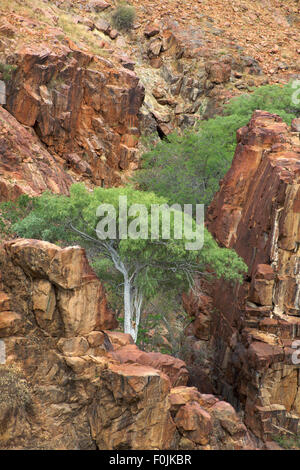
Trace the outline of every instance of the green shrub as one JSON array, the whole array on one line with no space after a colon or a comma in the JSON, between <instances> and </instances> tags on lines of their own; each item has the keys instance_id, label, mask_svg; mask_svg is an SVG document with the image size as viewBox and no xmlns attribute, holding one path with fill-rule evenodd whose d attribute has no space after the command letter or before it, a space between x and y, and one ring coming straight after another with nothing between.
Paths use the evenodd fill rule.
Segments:
<instances>
[{"instance_id":1,"label":"green shrub","mask_svg":"<svg viewBox=\"0 0 300 470\"><path fill-rule=\"evenodd\" d=\"M273 440L279 444L282 448L289 450L299 450L300 448L300 436L296 435L292 435L291 434L287 435L276 435L272 436Z\"/></svg>"},{"instance_id":2,"label":"green shrub","mask_svg":"<svg viewBox=\"0 0 300 470\"><path fill-rule=\"evenodd\" d=\"M134 7L127 5L121 5L113 12L112 16L112 20L113 24L116 29L121 30L127 31L132 29L134 24L136 13Z\"/></svg>"},{"instance_id":3,"label":"green shrub","mask_svg":"<svg viewBox=\"0 0 300 470\"><path fill-rule=\"evenodd\" d=\"M3 63L0 62L0 72L2 75L3 80L6 82L11 80L13 72L18 68L14 65L7 64Z\"/></svg>"},{"instance_id":4,"label":"green shrub","mask_svg":"<svg viewBox=\"0 0 300 470\"><path fill-rule=\"evenodd\" d=\"M32 198L27 195L21 195L17 201L10 201L1 203L0 208L0 240L2 235L7 236L12 236L14 233L12 229L12 224L16 223L21 219L28 215L32 208Z\"/></svg>"},{"instance_id":5,"label":"green shrub","mask_svg":"<svg viewBox=\"0 0 300 470\"><path fill-rule=\"evenodd\" d=\"M293 104L292 96L295 91L292 87L292 83L284 86L273 85L260 87L251 93L240 96L231 100L224 110L224 115L200 122L196 128L185 132L181 136L178 132L172 134L155 145L150 145L147 152L142 156L142 169L134 175L133 179L142 190L152 191L168 199L168 203L191 204L203 203L209 205L218 188L220 180L230 167L236 146L236 130L248 123L254 110L260 109L280 115L286 123L290 124L292 119L300 114L300 105Z\"/></svg>"}]
</instances>

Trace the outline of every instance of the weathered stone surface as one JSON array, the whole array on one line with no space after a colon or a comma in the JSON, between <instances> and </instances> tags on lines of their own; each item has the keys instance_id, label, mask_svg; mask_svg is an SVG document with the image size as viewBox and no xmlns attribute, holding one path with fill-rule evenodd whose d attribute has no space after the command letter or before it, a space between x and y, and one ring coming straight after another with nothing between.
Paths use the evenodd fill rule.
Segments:
<instances>
[{"instance_id":1,"label":"weathered stone surface","mask_svg":"<svg viewBox=\"0 0 300 470\"><path fill-rule=\"evenodd\" d=\"M104 0L89 0L86 5L86 9L98 12L101 12L105 10L111 6L109 3Z\"/></svg>"},{"instance_id":2,"label":"weathered stone surface","mask_svg":"<svg viewBox=\"0 0 300 470\"><path fill-rule=\"evenodd\" d=\"M70 162L76 172L84 179L88 178L90 182L99 185L111 185L120 181L120 170L129 168L136 162L136 153L137 137L130 144L126 136L139 136L138 114L144 98L144 92L136 74L99 56L95 56L82 51L70 43L70 48L65 47L55 52L42 44L22 47L16 54L17 69L7 89L7 110L23 125L33 127L38 136L52 154L60 157L62 162ZM101 26L98 22L99 29L109 32L109 24L101 20ZM76 162L68 156L73 154L77 155ZM121 157L125 162L121 167ZM78 162L79 157L82 163Z\"/></svg>"},{"instance_id":3,"label":"weathered stone surface","mask_svg":"<svg viewBox=\"0 0 300 470\"><path fill-rule=\"evenodd\" d=\"M240 434L244 435L246 433L246 429L245 425L241 423L241 421L237 415L236 411L234 409L229 403L223 401L219 401L211 407L211 413L213 417L219 420L222 427L232 436L236 436Z\"/></svg>"},{"instance_id":4,"label":"weathered stone surface","mask_svg":"<svg viewBox=\"0 0 300 470\"><path fill-rule=\"evenodd\" d=\"M0 364L0 448L5 449L139 449L243 448L250 443L245 433L233 434L232 426L241 424L230 409L229 416L214 417L213 406L220 401L212 395L201 395L196 389L183 386L171 389L172 384L186 384L187 372L184 362L162 354L141 352L134 343L130 335L105 329L116 326L113 314L106 306L106 300L102 285L88 265L84 251L76 246L63 249L47 242L20 239L4 243L0 248L0 337L5 346L4 364ZM227 427L221 422L226 418ZM85 290L92 285L92 290Z\"/></svg>"},{"instance_id":5,"label":"weathered stone surface","mask_svg":"<svg viewBox=\"0 0 300 470\"><path fill-rule=\"evenodd\" d=\"M4 311L0 313L0 337L5 337L10 336L17 333L20 330L20 326L22 325L22 319L20 315L14 312L10 311Z\"/></svg>"},{"instance_id":6,"label":"weathered stone surface","mask_svg":"<svg viewBox=\"0 0 300 470\"><path fill-rule=\"evenodd\" d=\"M110 24L106 21L104 19L100 18L95 24L95 27L100 31L104 33L109 33L110 29Z\"/></svg>"},{"instance_id":7,"label":"weathered stone surface","mask_svg":"<svg viewBox=\"0 0 300 470\"><path fill-rule=\"evenodd\" d=\"M231 68L230 63L222 62L218 62L214 63L211 63L206 65L206 70L208 74L208 79L213 83L219 84L228 82L230 78L231 72Z\"/></svg>"},{"instance_id":8,"label":"weathered stone surface","mask_svg":"<svg viewBox=\"0 0 300 470\"><path fill-rule=\"evenodd\" d=\"M35 134L33 134L26 129L10 114L5 109L0 106L0 202L8 200L13 200L22 194L27 194L31 196L36 196L47 190L57 193L67 194L69 186L74 181L72 177L64 172L61 159L54 157L43 147Z\"/></svg>"},{"instance_id":9,"label":"weathered stone surface","mask_svg":"<svg viewBox=\"0 0 300 470\"><path fill-rule=\"evenodd\" d=\"M113 357L121 363L136 363L155 368L160 370L166 374L169 378L173 387L175 386L186 385L188 380L188 372L185 363L181 360L168 355L154 352L147 353L139 350L134 344L122 347L113 353Z\"/></svg>"},{"instance_id":10,"label":"weathered stone surface","mask_svg":"<svg viewBox=\"0 0 300 470\"><path fill-rule=\"evenodd\" d=\"M160 33L160 27L158 25L152 24L150 24L146 26L144 30L144 35L149 38L150 38Z\"/></svg>"},{"instance_id":11,"label":"weathered stone surface","mask_svg":"<svg viewBox=\"0 0 300 470\"><path fill-rule=\"evenodd\" d=\"M198 292L197 295L191 295L183 294L183 304L186 311L190 316L195 318L192 326L193 328L193 333L195 337L201 340L209 340L211 315L210 314L212 306L212 301L211 297L202 293Z\"/></svg>"},{"instance_id":12,"label":"weathered stone surface","mask_svg":"<svg viewBox=\"0 0 300 470\"><path fill-rule=\"evenodd\" d=\"M115 365L111 364L102 374L103 385L96 396L90 414L91 432L98 445L99 449L151 449L163 449L171 446L175 430L175 426L168 411L168 396L170 384L166 377L150 367L134 364Z\"/></svg>"},{"instance_id":13,"label":"weathered stone surface","mask_svg":"<svg viewBox=\"0 0 300 470\"><path fill-rule=\"evenodd\" d=\"M89 265L83 249L75 246L63 249L50 243L41 241L21 239L4 244L2 255L0 262L2 267L8 262L11 266L11 272L3 275L3 283L7 282L9 287L10 278L19 266L31 284L32 293L33 311L39 326L51 334L61 332L61 336L73 336L81 334L87 334L94 330L99 329L113 328L117 325L112 312L108 309L104 291L102 285ZM22 313L23 305L18 304L18 312ZM24 290L25 286L20 284L20 289ZM18 297L22 296L22 292L18 292Z\"/></svg>"},{"instance_id":14,"label":"weathered stone surface","mask_svg":"<svg viewBox=\"0 0 300 470\"><path fill-rule=\"evenodd\" d=\"M299 322L299 299L300 185L300 147L287 126L280 117L261 111L255 111L249 124L237 132L237 147L231 168L221 183L221 187L208 211L208 228L222 245L235 249L248 265L248 276L242 286L218 283L211 293L215 310L211 318L211 334L213 339L215 366L220 373L216 389L237 406L246 407L246 423L258 437L266 440L283 429L293 432L297 432L300 413L297 365L292 364L292 342L300 337Z\"/></svg>"},{"instance_id":15,"label":"weathered stone surface","mask_svg":"<svg viewBox=\"0 0 300 470\"><path fill-rule=\"evenodd\" d=\"M16 29L12 26L10 22L9 22L4 18L2 18L0 22L0 35L3 35L11 38L15 36L16 32Z\"/></svg>"},{"instance_id":16,"label":"weathered stone surface","mask_svg":"<svg viewBox=\"0 0 300 470\"><path fill-rule=\"evenodd\" d=\"M211 416L196 403L190 403L181 407L176 415L175 420L176 425L183 436L187 437L190 440L197 444L204 445L208 444L210 436L212 429Z\"/></svg>"},{"instance_id":17,"label":"weathered stone surface","mask_svg":"<svg viewBox=\"0 0 300 470\"><path fill-rule=\"evenodd\" d=\"M254 448L254 445L244 425L234 409L230 404L220 400L212 395L202 394L193 387L176 387L171 390L169 397L171 413L181 436L178 447L190 449L201 448L209 449L213 448L224 449Z\"/></svg>"},{"instance_id":18,"label":"weathered stone surface","mask_svg":"<svg viewBox=\"0 0 300 470\"><path fill-rule=\"evenodd\" d=\"M58 341L57 346L60 351L66 356L82 356L86 354L89 348L89 342L83 337L73 337L75 338L70 338L66 339L62 338Z\"/></svg>"}]
</instances>

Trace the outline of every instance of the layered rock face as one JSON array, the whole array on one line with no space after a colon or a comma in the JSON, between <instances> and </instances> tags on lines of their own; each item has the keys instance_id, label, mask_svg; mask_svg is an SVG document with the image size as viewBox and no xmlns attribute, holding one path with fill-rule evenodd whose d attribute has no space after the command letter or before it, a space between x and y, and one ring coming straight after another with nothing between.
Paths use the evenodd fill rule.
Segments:
<instances>
[{"instance_id":1,"label":"layered rock face","mask_svg":"<svg viewBox=\"0 0 300 470\"><path fill-rule=\"evenodd\" d=\"M211 396L201 394L195 389L186 386L188 375L184 362L166 355L156 353L148 354L141 351L134 345L131 336L110 330L118 326L113 313L108 307L103 287L89 266L84 251L79 247L60 248L47 242L21 239L4 243L0 248L0 423L0 449L142 449L245 448L253 445L242 422L230 405Z\"/></svg>"},{"instance_id":2,"label":"layered rock face","mask_svg":"<svg viewBox=\"0 0 300 470\"><path fill-rule=\"evenodd\" d=\"M14 59L18 69L9 85L7 95L7 110L22 124L33 128L40 139L52 153L60 156L65 162L65 166L70 167L81 176L87 177L96 185L110 185L120 182L120 172L137 167L136 146L140 135L137 116L144 97L143 90L135 73L124 68L116 67L109 60L80 51L74 44L70 43L70 47L64 46L56 51L40 44L25 47L16 53Z\"/></svg>"},{"instance_id":3,"label":"layered rock face","mask_svg":"<svg viewBox=\"0 0 300 470\"><path fill-rule=\"evenodd\" d=\"M0 252L1 279L5 289L10 297L10 305L13 312L20 320L16 331L13 327L14 332L26 333L28 326L27 319L33 316L39 327L49 335L55 337L72 337L100 329L109 329L117 326L113 312L107 308L107 303L103 287L89 265L83 249L77 246L63 249L47 242L32 240L18 240L5 243ZM1 337L6 336L6 330L1 329ZM8 325L7 332L10 337L11 330ZM5 318L5 312L1 317Z\"/></svg>"},{"instance_id":4,"label":"layered rock face","mask_svg":"<svg viewBox=\"0 0 300 470\"><path fill-rule=\"evenodd\" d=\"M36 196L47 190L49 190L55 193L67 194L70 184L74 181L73 177L65 172L63 168L64 161L58 157L51 155L43 146L35 134L31 132L19 123L13 116L0 106L0 202L17 199L22 194L26 194L32 196Z\"/></svg>"},{"instance_id":5,"label":"layered rock face","mask_svg":"<svg viewBox=\"0 0 300 470\"><path fill-rule=\"evenodd\" d=\"M293 343L300 336L299 283L300 199L300 155L299 132L292 132L278 116L256 110L248 126L240 129L237 134L237 148L231 168L223 180L208 213L208 227L221 245L235 249L248 265L248 275L243 285L232 285L222 282L217 284L212 295L215 311L210 320L211 343L215 353L215 376L218 391L233 403L243 405L246 415L246 424L260 437L265 439L286 429L291 432L297 432L300 413L300 395L298 366L292 361ZM297 130L293 124L292 130Z\"/></svg>"},{"instance_id":6,"label":"layered rock face","mask_svg":"<svg viewBox=\"0 0 300 470\"><path fill-rule=\"evenodd\" d=\"M6 85L1 102L10 114L22 125L18 130L24 135L24 126L33 136L34 141L40 140L41 153L45 155L45 148L51 154L58 172L66 171L76 180L81 180L99 186L110 186L120 183L125 173L137 167L137 146L140 135L138 115L144 99L144 89L134 71L126 68L127 64L122 62L119 50L108 50L102 34L92 20L74 15L47 2L44 12L33 3L20 8L24 16L18 15L18 5L3 8L9 10L4 21L4 11L0 23L0 80L4 80ZM90 13L93 18L101 11L91 7ZM65 30L70 32L69 36L65 35ZM70 39L74 36L75 42Z\"/></svg>"}]
</instances>

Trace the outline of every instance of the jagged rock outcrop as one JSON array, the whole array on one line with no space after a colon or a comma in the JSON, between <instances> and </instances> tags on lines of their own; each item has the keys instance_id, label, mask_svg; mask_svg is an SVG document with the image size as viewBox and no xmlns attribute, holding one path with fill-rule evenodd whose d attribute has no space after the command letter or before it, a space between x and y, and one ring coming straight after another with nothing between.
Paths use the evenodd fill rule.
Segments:
<instances>
[{"instance_id":1,"label":"jagged rock outcrop","mask_svg":"<svg viewBox=\"0 0 300 470\"><path fill-rule=\"evenodd\" d=\"M17 67L8 88L6 109L22 124L33 128L40 139L47 147L50 152L58 155L78 174L89 178L96 185L110 185L120 182L120 172L137 167L136 146L140 135L138 119L138 113L144 98L143 89L135 73L119 66L118 68L109 60L82 51L70 42L69 47L65 46L56 51L42 44L23 47L14 54L14 61Z\"/></svg>"},{"instance_id":2,"label":"jagged rock outcrop","mask_svg":"<svg viewBox=\"0 0 300 470\"><path fill-rule=\"evenodd\" d=\"M118 48L111 49L97 28L94 22L102 9L88 4L83 16L76 15L73 11L66 12L65 7L48 2L44 11L32 4L26 9L5 6L6 16L3 12L0 23L0 80L5 80L6 86L4 100L0 103L28 130L38 137L44 146L58 163L58 171L62 167L74 177L101 186L111 186L121 182L125 173L137 167L137 146L140 135L139 113L144 97L144 89L134 71L129 69ZM75 8L84 6L78 3Z\"/></svg>"},{"instance_id":3,"label":"jagged rock outcrop","mask_svg":"<svg viewBox=\"0 0 300 470\"><path fill-rule=\"evenodd\" d=\"M237 131L237 146L232 166L220 184L220 189L209 209L207 219L208 228L221 245L235 249L248 265L248 275L242 286L219 282L212 293L214 311L210 320L211 345L214 351L215 374L217 390L227 399L237 406L242 405L245 410L246 423L258 437L267 440L273 435L280 434L284 429L295 434L299 428L300 406L299 369L292 361L293 342L300 337L299 281L300 203L300 150L299 133L291 131L280 117L261 111L255 111L249 124Z\"/></svg>"},{"instance_id":4,"label":"jagged rock outcrop","mask_svg":"<svg viewBox=\"0 0 300 470\"><path fill-rule=\"evenodd\" d=\"M0 449L142 449L245 448L254 445L240 419L229 404L219 401L216 397L202 395L194 389L185 386L188 377L184 362L160 353L148 354L138 350L129 335L109 330L117 325L113 313L108 307L103 287L89 266L83 249L76 246L63 249L47 242L21 239L3 243L0 248L0 271L1 275L0 298Z\"/></svg>"},{"instance_id":5,"label":"jagged rock outcrop","mask_svg":"<svg viewBox=\"0 0 300 470\"><path fill-rule=\"evenodd\" d=\"M153 7L151 0L133 1L138 16L130 35L116 31L112 24L111 13L117 2L79 0L73 2L58 0L54 2L50 0L24 5L13 0L0 6L0 80L6 81L6 109L35 136L39 138L54 160L53 171L59 174L64 170L68 173L65 180L83 180L87 184L106 186L122 183L137 166L144 142L139 143L141 134L165 136L178 128L184 129L193 125L199 117L211 117L222 111L223 104L233 96L251 87L274 82L286 83L299 69L297 62L297 36L291 26L297 23L296 9L291 5L281 5L274 18L268 12L273 6L229 4L227 12L216 2L199 6L196 0L180 6L171 1ZM5 172L6 188L1 192L9 197L19 194L19 187L11 188L9 174ZM30 191L32 181L21 163L17 180L22 173ZM277 41L289 45L289 53L274 46ZM250 22L247 40L238 33ZM224 16L235 17L234 26L224 20ZM36 161L34 168L36 175L44 172ZM258 33L263 45L258 52L256 45ZM57 187L51 176L50 189ZM38 191L45 187L42 181L38 186Z\"/></svg>"},{"instance_id":6,"label":"jagged rock outcrop","mask_svg":"<svg viewBox=\"0 0 300 470\"><path fill-rule=\"evenodd\" d=\"M113 353L113 357L121 363L136 363L144 365L149 365L160 370L168 375L172 386L186 385L188 381L188 372L185 364L182 360L174 358L171 356L155 352L147 352L140 351L136 345L131 344L120 348Z\"/></svg>"},{"instance_id":7,"label":"jagged rock outcrop","mask_svg":"<svg viewBox=\"0 0 300 470\"><path fill-rule=\"evenodd\" d=\"M27 318L34 316L38 326L47 334L56 337L71 337L87 334L94 330L115 328L117 324L112 311L107 308L107 303L103 287L89 265L83 249L77 246L62 249L55 245L42 241L21 239L5 243L0 252L1 279L9 296L11 297L10 304L12 311L20 317L21 321L17 333L26 333L28 327Z\"/></svg>"},{"instance_id":8,"label":"jagged rock outcrop","mask_svg":"<svg viewBox=\"0 0 300 470\"><path fill-rule=\"evenodd\" d=\"M63 166L64 161L58 157L51 155L43 146L35 134L31 132L19 123L13 116L0 106L0 202L14 200L22 194L26 194L32 196L36 196L47 190L49 190L55 193L66 194L71 183L75 181L73 177L65 172Z\"/></svg>"},{"instance_id":9,"label":"jagged rock outcrop","mask_svg":"<svg viewBox=\"0 0 300 470\"><path fill-rule=\"evenodd\" d=\"M253 448L253 444L248 434L245 426L238 417L234 409L230 404L220 400L213 395L209 394L200 394L195 387L176 387L171 390L170 395L171 413L178 429L182 437L179 442L179 448L185 449L197 449L198 444L208 449L212 447L217 448L223 448L221 443L224 438L227 442L227 449L238 450L240 449Z\"/></svg>"}]
</instances>

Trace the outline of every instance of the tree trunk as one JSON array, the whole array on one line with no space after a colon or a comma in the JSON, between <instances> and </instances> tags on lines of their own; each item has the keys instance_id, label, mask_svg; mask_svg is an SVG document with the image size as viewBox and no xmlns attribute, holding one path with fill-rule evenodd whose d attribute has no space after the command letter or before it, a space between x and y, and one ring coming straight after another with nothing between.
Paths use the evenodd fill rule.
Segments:
<instances>
[{"instance_id":1,"label":"tree trunk","mask_svg":"<svg viewBox=\"0 0 300 470\"><path fill-rule=\"evenodd\" d=\"M128 276L124 276L124 332L130 334L135 342L137 341L139 325L141 316L141 310L142 306L143 298L142 294L138 290L138 289L133 287L131 282L128 278Z\"/></svg>"},{"instance_id":2,"label":"tree trunk","mask_svg":"<svg viewBox=\"0 0 300 470\"><path fill-rule=\"evenodd\" d=\"M135 342L136 341L135 332L135 331L132 324L133 320L132 298L132 288L131 283L127 276L124 276L124 332L131 335Z\"/></svg>"}]
</instances>

